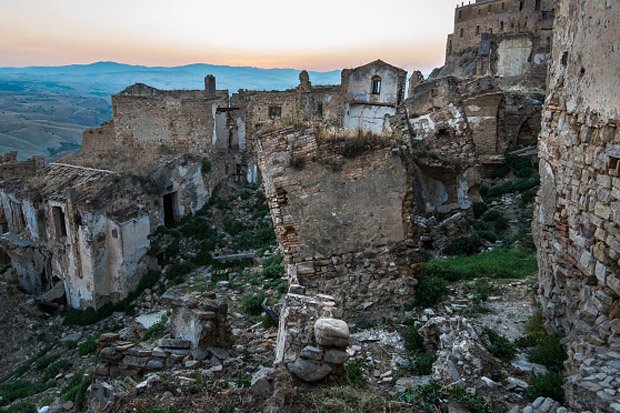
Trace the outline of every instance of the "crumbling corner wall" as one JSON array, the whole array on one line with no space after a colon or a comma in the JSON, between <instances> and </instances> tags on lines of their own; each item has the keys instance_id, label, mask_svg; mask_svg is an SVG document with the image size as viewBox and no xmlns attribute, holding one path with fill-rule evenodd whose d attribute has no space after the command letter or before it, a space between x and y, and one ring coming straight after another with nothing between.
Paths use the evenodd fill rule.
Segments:
<instances>
[{"instance_id":1,"label":"crumbling corner wall","mask_svg":"<svg viewBox=\"0 0 620 413\"><path fill-rule=\"evenodd\" d=\"M271 210L276 234L282 249L291 282L301 284L311 293L333 294L346 310L356 309L365 310L378 303L377 307L393 307L401 304L394 297L409 297L413 290L415 269L420 260L415 251L419 241L411 217L414 208L410 178L399 143L384 136L352 137L325 134L316 128L300 129L291 128L266 134L259 138L258 150L259 164L264 180L264 188Z\"/></svg>"}]
</instances>

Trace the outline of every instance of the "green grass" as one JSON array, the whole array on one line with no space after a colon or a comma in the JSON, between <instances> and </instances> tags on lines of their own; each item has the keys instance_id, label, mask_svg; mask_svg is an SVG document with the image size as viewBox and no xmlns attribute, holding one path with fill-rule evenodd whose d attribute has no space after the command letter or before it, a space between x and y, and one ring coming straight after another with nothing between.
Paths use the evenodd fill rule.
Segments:
<instances>
[{"instance_id":1,"label":"green grass","mask_svg":"<svg viewBox=\"0 0 620 413\"><path fill-rule=\"evenodd\" d=\"M5 406L17 400L32 396L41 393L47 389L47 385L44 383L35 383L24 380L18 380L12 383L6 384L0 387L0 407Z\"/></svg>"},{"instance_id":2,"label":"green grass","mask_svg":"<svg viewBox=\"0 0 620 413\"><path fill-rule=\"evenodd\" d=\"M446 406L447 400L452 400L465 407L473 413L492 413L492 409L491 404L480 396L471 396L466 390L459 386L454 385L450 386L435 382L415 387L407 390L402 394L401 399L407 403L415 405L423 412L440 412L447 411Z\"/></svg>"},{"instance_id":3,"label":"green grass","mask_svg":"<svg viewBox=\"0 0 620 413\"><path fill-rule=\"evenodd\" d=\"M138 413L180 413L180 411L174 407L172 406L158 404L156 405L150 405L143 408L138 409Z\"/></svg>"},{"instance_id":4,"label":"green grass","mask_svg":"<svg viewBox=\"0 0 620 413\"><path fill-rule=\"evenodd\" d=\"M60 394L61 401L73 401L73 402L78 412L84 411L87 406L87 402L86 391L92 381L92 378L90 374L85 374L81 371L75 374Z\"/></svg>"},{"instance_id":5,"label":"green grass","mask_svg":"<svg viewBox=\"0 0 620 413\"><path fill-rule=\"evenodd\" d=\"M451 281L463 280L481 277L500 278L521 278L535 274L538 270L536 256L532 252L521 250L497 249L471 256L464 256L445 259L433 259L423 264L422 270L423 276L430 276L441 277Z\"/></svg>"},{"instance_id":6,"label":"green grass","mask_svg":"<svg viewBox=\"0 0 620 413\"><path fill-rule=\"evenodd\" d=\"M0 413L36 413L37 411L36 405L30 401L23 401L15 403L6 409L0 409Z\"/></svg>"},{"instance_id":7,"label":"green grass","mask_svg":"<svg viewBox=\"0 0 620 413\"><path fill-rule=\"evenodd\" d=\"M46 381L55 378L59 373L68 369L72 365L67 359L61 358L51 364L46 368L45 373L43 377L43 381Z\"/></svg>"}]
</instances>

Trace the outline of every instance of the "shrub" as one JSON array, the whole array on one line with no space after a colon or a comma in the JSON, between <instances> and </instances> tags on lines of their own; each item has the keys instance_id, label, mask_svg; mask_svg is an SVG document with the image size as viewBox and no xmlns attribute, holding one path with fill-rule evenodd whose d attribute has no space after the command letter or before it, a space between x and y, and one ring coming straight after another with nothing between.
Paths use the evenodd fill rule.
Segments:
<instances>
[{"instance_id":1,"label":"shrub","mask_svg":"<svg viewBox=\"0 0 620 413\"><path fill-rule=\"evenodd\" d=\"M206 175L210 173L212 169L213 164L209 158L206 157L202 159L201 170L202 174Z\"/></svg>"},{"instance_id":2,"label":"shrub","mask_svg":"<svg viewBox=\"0 0 620 413\"><path fill-rule=\"evenodd\" d=\"M294 169L298 170L302 170L304 167L306 163L306 159L302 156L296 155L292 155L289 162L289 166Z\"/></svg>"},{"instance_id":3,"label":"shrub","mask_svg":"<svg viewBox=\"0 0 620 413\"><path fill-rule=\"evenodd\" d=\"M408 364L406 368L410 372L415 375L428 375L432 374L432 367L433 363L437 360L437 355L433 352L429 351L427 352L418 352L414 353L407 357Z\"/></svg>"},{"instance_id":4,"label":"shrub","mask_svg":"<svg viewBox=\"0 0 620 413\"><path fill-rule=\"evenodd\" d=\"M283 259L280 254L276 254L271 257L267 258L263 263L262 267L261 276L265 278L276 278L281 276L284 272L284 268L282 264Z\"/></svg>"},{"instance_id":5,"label":"shrub","mask_svg":"<svg viewBox=\"0 0 620 413\"><path fill-rule=\"evenodd\" d=\"M466 236L458 238L454 240L445 247L443 252L447 255L453 256L458 255L472 255L478 252L480 248L481 244L480 240L477 236L473 235L474 236Z\"/></svg>"},{"instance_id":6,"label":"shrub","mask_svg":"<svg viewBox=\"0 0 620 413\"><path fill-rule=\"evenodd\" d=\"M225 223L224 224L224 229L229 235L234 236L235 236L247 230L247 229L246 225L242 222L238 220L234 219L226 219Z\"/></svg>"},{"instance_id":7,"label":"shrub","mask_svg":"<svg viewBox=\"0 0 620 413\"><path fill-rule=\"evenodd\" d=\"M157 271L149 270L140 280L136 289L134 293L136 296L143 292L144 290L153 288L155 284L159 281L161 274Z\"/></svg>"},{"instance_id":8,"label":"shrub","mask_svg":"<svg viewBox=\"0 0 620 413\"><path fill-rule=\"evenodd\" d=\"M97 338L94 336L90 336L83 342L78 346L78 353L81 357L82 356L88 355L96 352L98 344Z\"/></svg>"},{"instance_id":9,"label":"shrub","mask_svg":"<svg viewBox=\"0 0 620 413\"><path fill-rule=\"evenodd\" d=\"M529 355L529 359L531 362L544 365L553 371L558 372L563 370L563 363L568 357L566 352L560 342L562 337L559 333L553 335L549 335L541 338L539 342L531 351Z\"/></svg>"},{"instance_id":10,"label":"shrub","mask_svg":"<svg viewBox=\"0 0 620 413\"><path fill-rule=\"evenodd\" d=\"M532 316L530 316L526 324L526 334L522 337L517 340L516 343L519 347L533 347L537 345L542 339L544 337L548 335L546 330L544 326L544 318L541 311L537 310Z\"/></svg>"},{"instance_id":11,"label":"shrub","mask_svg":"<svg viewBox=\"0 0 620 413\"><path fill-rule=\"evenodd\" d=\"M563 389L563 374L556 372L550 372L543 375L535 376L529 384L528 395L531 400L534 400L539 397L549 397L560 403L564 402L565 397Z\"/></svg>"},{"instance_id":12,"label":"shrub","mask_svg":"<svg viewBox=\"0 0 620 413\"><path fill-rule=\"evenodd\" d=\"M367 361L364 359L359 358L359 359L352 360L345 364L344 368L345 376L346 381L351 385L355 385L362 386L366 384L366 380L364 376L364 372L367 367Z\"/></svg>"},{"instance_id":13,"label":"shrub","mask_svg":"<svg viewBox=\"0 0 620 413\"><path fill-rule=\"evenodd\" d=\"M215 261L212 255L209 251L204 250L200 250L191 260L192 263L198 266L204 266L211 265L215 263Z\"/></svg>"},{"instance_id":14,"label":"shrub","mask_svg":"<svg viewBox=\"0 0 620 413\"><path fill-rule=\"evenodd\" d=\"M494 356L502 360L507 361L513 359L516 353L516 346L509 340L495 331L489 328L485 328L484 330L488 337L491 344L485 348Z\"/></svg>"},{"instance_id":15,"label":"shrub","mask_svg":"<svg viewBox=\"0 0 620 413\"><path fill-rule=\"evenodd\" d=\"M482 278L476 280L473 282L466 285L466 288L473 293L473 301L478 304L482 302L487 300L493 289L493 288L488 279Z\"/></svg>"},{"instance_id":16,"label":"shrub","mask_svg":"<svg viewBox=\"0 0 620 413\"><path fill-rule=\"evenodd\" d=\"M171 265L168 270L166 275L168 279L172 280L173 283L179 283L183 281L183 277L192 271L193 267L191 263L187 261L181 261Z\"/></svg>"},{"instance_id":17,"label":"shrub","mask_svg":"<svg viewBox=\"0 0 620 413\"><path fill-rule=\"evenodd\" d=\"M437 276L423 276L416 287L414 297L415 305L421 307L429 307L434 305L441 301L441 299L448 293L448 285L445 279Z\"/></svg>"},{"instance_id":18,"label":"shrub","mask_svg":"<svg viewBox=\"0 0 620 413\"><path fill-rule=\"evenodd\" d=\"M423 339L418 332L419 327L414 325L409 325L405 330L402 335L405 342L405 347L407 351L412 352L424 352L425 350Z\"/></svg>"},{"instance_id":19,"label":"shrub","mask_svg":"<svg viewBox=\"0 0 620 413\"><path fill-rule=\"evenodd\" d=\"M484 202L473 203L473 211L475 218L480 218L488 209L488 205Z\"/></svg>"},{"instance_id":20,"label":"shrub","mask_svg":"<svg viewBox=\"0 0 620 413\"><path fill-rule=\"evenodd\" d=\"M264 300L266 296L263 292L259 293L248 296L245 297L242 302L242 308L245 313L252 316L256 316L261 314L263 310L261 305Z\"/></svg>"},{"instance_id":21,"label":"shrub","mask_svg":"<svg viewBox=\"0 0 620 413\"><path fill-rule=\"evenodd\" d=\"M482 219L486 222L494 222L503 217L504 217L504 215L501 211L497 210L490 210L483 215Z\"/></svg>"}]
</instances>

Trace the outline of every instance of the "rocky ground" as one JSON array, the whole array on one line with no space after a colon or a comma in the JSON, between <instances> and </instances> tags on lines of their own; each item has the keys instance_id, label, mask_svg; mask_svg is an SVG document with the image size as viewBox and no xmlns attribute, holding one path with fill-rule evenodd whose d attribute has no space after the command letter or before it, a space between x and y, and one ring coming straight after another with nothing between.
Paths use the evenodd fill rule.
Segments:
<instances>
[{"instance_id":1,"label":"rocky ground","mask_svg":"<svg viewBox=\"0 0 620 413\"><path fill-rule=\"evenodd\" d=\"M157 257L160 268L149 273L138 294L104 313L60 312L48 315L18 290L10 269L1 274L0 307L2 318L0 341L0 412L77 412L107 404L106 411L158 413L191 412L263 412L267 398L278 397L284 402L280 412L409 412L428 411L473 412L566 412L551 399L537 398L531 387L535 377L548 373L549 367L532 362L530 353L545 334L536 315L534 272L514 279L506 276L451 280L435 303L422 305L414 299L401 314L379 314L347 319L351 330L350 358L343 371L319 385L308 385L278 371L271 371L276 343L278 302L288 289L265 202L258 188L233 185L221 189L204 210L174 230L162 228L152 240L151 256ZM170 299L206 294L225 303L232 344L197 355L181 348L169 350L165 362L137 375L98 376L107 359L113 359L116 351L127 351L136 356L160 353L172 329ZM485 206L479 206L473 228L478 251L506 246L529 246L528 230L531 201L529 190L492 190L516 179L513 171L489 184ZM265 376L278 383L275 387L264 387ZM89 387L95 375L101 385ZM449 384L460 380L463 386Z\"/></svg>"}]
</instances>

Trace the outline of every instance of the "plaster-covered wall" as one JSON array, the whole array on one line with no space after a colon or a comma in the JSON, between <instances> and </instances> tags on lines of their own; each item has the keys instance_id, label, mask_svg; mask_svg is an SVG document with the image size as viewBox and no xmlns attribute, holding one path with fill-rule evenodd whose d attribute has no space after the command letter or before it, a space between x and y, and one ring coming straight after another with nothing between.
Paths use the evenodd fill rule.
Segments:
<instances>
[{"instance_id":1,"label":"plaster-covered wall","mask_svg":"<svg viewBox=\"0 0 620 413\"><path fill-rule=\"evenodd\" d=\"M389 130L389 117L395 114L395 110L394 107L373 105L353 104L349 104L344 117L343 127L347 129L362 129L371 131L374 133L380 133Z\"/></svg>"}]
</instances>

